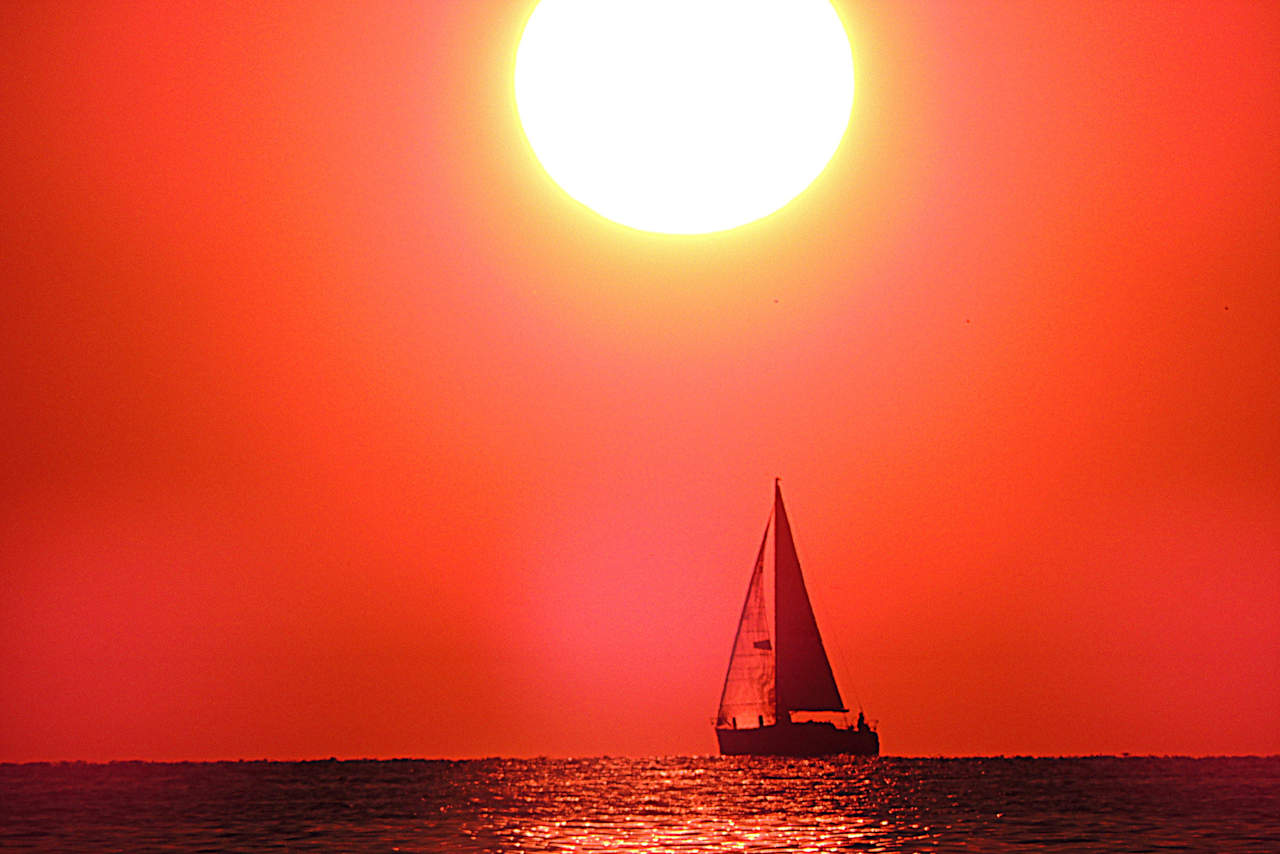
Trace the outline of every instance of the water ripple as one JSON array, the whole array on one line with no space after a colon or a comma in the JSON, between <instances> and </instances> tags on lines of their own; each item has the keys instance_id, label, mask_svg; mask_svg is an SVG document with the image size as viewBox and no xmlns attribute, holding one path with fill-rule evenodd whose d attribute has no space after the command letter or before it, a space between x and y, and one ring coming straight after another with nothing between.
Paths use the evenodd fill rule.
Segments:
<instances>
[{"instance_id":1,"label":"water ripple","mask_svg":"<svg viewBox=\"0 0 1280 854\"><path fill-rule=\"evenodd\" d=\"M137 763L0 765L0 848L9 851L310 851L609 852L815 852L1071 851L1150 852L1174 850L1280 852L1280 759L881 759L784 760L745 758L688 757L655 759L528 760L166 764Z\"/></svg>"}]
</instances>

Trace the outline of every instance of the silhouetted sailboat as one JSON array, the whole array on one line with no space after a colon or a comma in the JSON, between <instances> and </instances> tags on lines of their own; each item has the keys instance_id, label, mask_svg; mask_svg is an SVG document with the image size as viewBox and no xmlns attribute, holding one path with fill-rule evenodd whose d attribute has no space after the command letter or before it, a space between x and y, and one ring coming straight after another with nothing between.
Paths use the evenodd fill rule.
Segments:
<instances>
[{"instance_id":1,"label":"silhouetted sailboat","mask_svg":"<svg viewBox=\"0 0 1280 854\"><path fill-rule=\"evenodd\" d=\"M847 712L839 693L816 623L799 564L779 486L776 482L774 506L753 568L732 651L715 726L720 752L727 755L762 755L813 756L831 754L879 755L879 735L867 724L860 710L856 726L842 728L825 721L791 722L792 712ZM771 633L766 609L765 580L766 547L771 528L774 534L774 621L777 630Z\"/></svg>"}]
</instances>

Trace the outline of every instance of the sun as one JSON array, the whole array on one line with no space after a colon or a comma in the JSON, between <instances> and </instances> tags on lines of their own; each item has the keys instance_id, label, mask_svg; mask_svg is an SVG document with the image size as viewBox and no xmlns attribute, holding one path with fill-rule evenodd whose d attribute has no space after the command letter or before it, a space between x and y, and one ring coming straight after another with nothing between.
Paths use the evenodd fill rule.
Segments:
<instances>
[{"instance_id":1,"label":"sun","mask_svg":"<svg viewBox=\"0 0 1280 854\"><path fill-rule=\"evenodd\" d=\"M513 84L519 120L535 155L550 176L568 195L610 220L639 230L675 234L697 234L730 229L763 217L792 201L822 172L838 148L850 121L854 91L853 57L847 34L830 0L541 0L528 18L516 55Z\"/></svg>"}]
</instances>

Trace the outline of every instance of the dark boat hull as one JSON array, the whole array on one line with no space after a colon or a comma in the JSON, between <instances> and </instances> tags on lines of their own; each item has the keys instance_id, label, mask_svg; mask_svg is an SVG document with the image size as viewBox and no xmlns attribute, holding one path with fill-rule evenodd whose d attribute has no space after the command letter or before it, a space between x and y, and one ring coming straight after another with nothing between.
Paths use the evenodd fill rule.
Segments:
<instances>
[{"instance_id":1,"label":"dark boat hull","mask_svg":"<svg viewBox=\"0 0 1280 854\"><path fill-rule=\"evenodd\" d=\"M879 741L877 733L869 729L839 728L828 722L806 722L774 725L750 729L717 728L716 733L721 755L746 755L808 757L839 754L874 756L879 755Z\"/></svg>"}]
</instances>

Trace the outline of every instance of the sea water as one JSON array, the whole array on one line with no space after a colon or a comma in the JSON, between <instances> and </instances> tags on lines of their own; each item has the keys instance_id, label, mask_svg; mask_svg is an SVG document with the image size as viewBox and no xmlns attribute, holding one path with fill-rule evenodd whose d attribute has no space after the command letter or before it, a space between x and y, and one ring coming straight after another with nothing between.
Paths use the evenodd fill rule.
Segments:
<instances>
[{"instance_id":1,"label":"sea water","mask_svg":"<svg viewBox=\"0 0 1280 854\"><path fill-rule=\"evenodd\" d=\"M796 760L754 758L676 757L635 759L429 761L425 760L287 762L52 764L0 765L0 851L211 851L706 852L1154 851L1280 852L1280 758L989 758L959 759L847 758Z\"/></svg>"}]
</instances>

